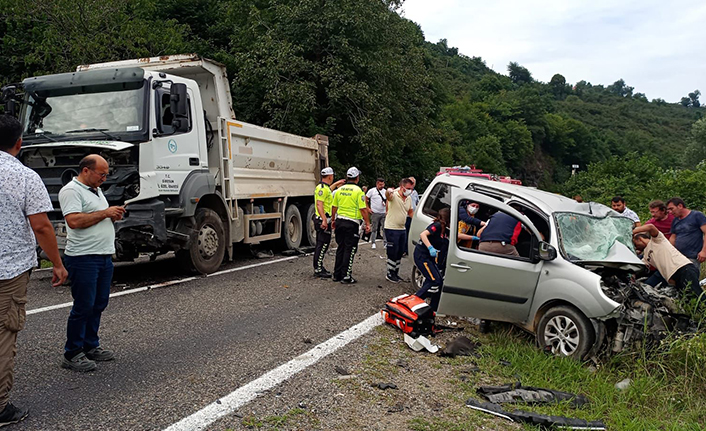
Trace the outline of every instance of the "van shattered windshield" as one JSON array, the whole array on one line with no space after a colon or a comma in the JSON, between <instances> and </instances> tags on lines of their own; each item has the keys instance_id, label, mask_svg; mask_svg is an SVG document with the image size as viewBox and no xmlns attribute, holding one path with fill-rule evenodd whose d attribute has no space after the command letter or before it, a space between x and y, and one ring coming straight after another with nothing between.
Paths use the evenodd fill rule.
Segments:
<instances>
[{"instance_id":1,"label":"van shattered windshield","mask_svg":"<svg viewBox=\"0 0 706 431\"><path fill-rule=\"evenodd\" d=\"M616 249L623 249L623 245L633 253L633 258L635 252L632 240L633 221L621 216L611 216L597 217L586 214L574 213L555 213L559 233L560 243L566 256L573 261L604 261L612 254L616 253Z\"/></svg>"}]
</instances>

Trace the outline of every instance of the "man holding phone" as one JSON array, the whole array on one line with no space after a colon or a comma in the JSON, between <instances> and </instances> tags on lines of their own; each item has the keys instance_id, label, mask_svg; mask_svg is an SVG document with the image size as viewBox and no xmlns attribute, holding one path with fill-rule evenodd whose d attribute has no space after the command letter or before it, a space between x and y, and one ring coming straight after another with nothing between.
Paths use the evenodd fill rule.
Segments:
<instances>
[{"instance_id":1,"label":"man holding phone","mask_svg":"<svg viewBox=\"0 0 706 431\"><path fill-rule=\"evenodd\" d=\"M74 371L92 371L97 368L96 361L108 361L114 359L114 352L102 348L100 344L98 334L101 316L108 303L113 272L112 256L115 252L115 234L113 222L122 219L126 209L122 206L110 206L100 188L108 176L109 168L108 162L101 156L93 154L85 157L79 163L79 175L61 189L58 199L67 225L67 240L65 252L65 264L68 270L74 302L68 319L67 330L67 340L61 366Z\"/></svg>"}]
</instances>

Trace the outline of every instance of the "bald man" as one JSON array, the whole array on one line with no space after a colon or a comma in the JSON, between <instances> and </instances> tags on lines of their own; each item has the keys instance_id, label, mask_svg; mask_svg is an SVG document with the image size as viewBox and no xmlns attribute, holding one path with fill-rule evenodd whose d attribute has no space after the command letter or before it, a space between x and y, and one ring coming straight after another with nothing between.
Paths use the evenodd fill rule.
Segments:
<instances>
[{"instance_id":1,"label":"bald man","mask_svg":"<svg viewBox=\"0 0 706 431\"><path fill-rule=\"evenodd\" d=\"M105 159L97 155L88 155L79 162L79 175L61 189L58 199L67 225L67 242L65 252L65 265L68 270L74 302L68 320L65 352L60 365L70 370L84 372L97 369L96 361L109 361L114 359L114 353L102 347L98 335L101 315L108 303L113 271L112 256L115 252L115 234L113 222L122 219L125 209L121 206L110 206L100 188L109 174L109 165Z\"/></svg>"}]
</instances>

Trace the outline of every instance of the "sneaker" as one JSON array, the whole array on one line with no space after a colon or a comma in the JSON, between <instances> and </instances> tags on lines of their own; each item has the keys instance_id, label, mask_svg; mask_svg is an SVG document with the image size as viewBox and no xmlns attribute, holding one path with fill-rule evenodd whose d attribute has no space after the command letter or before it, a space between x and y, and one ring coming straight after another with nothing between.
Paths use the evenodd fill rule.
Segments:
<instances>
[{"instance_id":1,"label":"sneaker","mask_svg":"<svg viewBox=\"0 0 706 431\"><path fill-rule=\"evenodd\" d=\"M394 275L394 277L397 281L398 282L402 282L407 283L411 280L400 277L396 272Z\"/></svg>"},{"instance_id":2,"label":"sneaker","mask_svg":"<svg viewBox=\"0 0 706 431\"><path fill-rule=\"evenodd\" d=\"M391 282L394 283L398 283L399 281L395 276L395 274L390 274L389 271L386 275L386 280Z\"/></svg>"},{"instance_id":3,"label":"sneaker","mask_svg":"<svg viewBox=\"0 0 706 431\"><path fill-rule=\"evenodd\" d=\"M27 417L29 413L29 409L19 408L8 402L3 410L0 414L0 427L8 425L17 423L23 420Z\"/></svg>"},{"instance_id":4,"label":"sneaker","mask_svg":"<svg viewBox=\"0 0 706 431\"><path fill-rule=\"evenodd\" d=\"M357 283L357 279L356 281L353 277L344 277L340 282L343 284L353 284Z\"/></svg>"},{"instance_id":5,"label":"sneaker","mask_svg":"<svg viewBox=\"0 0 706 431\"><path fill-rule=\"evenodd\" d=\"M74 371L83 372L88 372L93 371L97 368L97 364L93 361L87 358L85 353L81 352L76 355L72 358L70 360L65 357L66 356L62 357L61 367Z\"/></svg>"},{"instance_id":6,"label":"sneaker","mask_svg":"<svg viewBox=\"0 0 706 431\"><path fill-rule=\"evenodd\" d=\"M114 352L110 350L103 349L103 348L99 346L89 350L85 352L86 357L90 360L95 361L112 361L115 357Z\"/></svg>"},{"instance_id":7,"label":"sneaker","mask_svg":"<svg viewBox=\"0 0 706 431\"><path fill-rule=\"evenodd\" d=\"M332 274L326 270L324 269L320 271L315 271L314 274L315 277L324 278L331 278L332 276Z\"/></svg>"},{"instance_id":8,"label":"sneaker","mask_svg":"<svg viewBox=\"0 0 706 431\"><path fill-rule=\"evenodd\" d=\"M373 243L371 248L374 249L376 249L376 245L377 244Z\"/></svg>"}]
</instances>

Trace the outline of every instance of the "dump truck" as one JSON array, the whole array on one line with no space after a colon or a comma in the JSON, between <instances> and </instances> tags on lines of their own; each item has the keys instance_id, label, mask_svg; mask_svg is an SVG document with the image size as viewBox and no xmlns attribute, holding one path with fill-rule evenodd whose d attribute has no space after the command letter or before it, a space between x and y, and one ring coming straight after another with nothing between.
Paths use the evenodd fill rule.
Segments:
<instances>
[{"instance_id":1,"label":"dump truck","mask_svg":"<svg viewBox=\"0 0 706 431\"><path fill-rule=\"evenodd\" d=\"M102 189L110 205L125 205L124 219L116 222L116 261L130 261L145 253L155 256L173 251L184 266L195 273L213 273L225 259L232 259L234 243L256 244L279 239L287 249L297 249L303 241L315 244L313 191L320 179L320 170L328 165L328 138L322 135L303 137L238 121L234 114L225 65L192 54L144 58L78 66L75 72L27 78L20 83L3 86L2 93L6 113L18 115L23 125L23 147L18 159L39 174L48 190L55 209L50 215L61 247L65 243L66 229L58 201L59 190L77 175L79 161L88 154L99 154L108 161L111 169Z\"/></svg>"}]
</instances>

